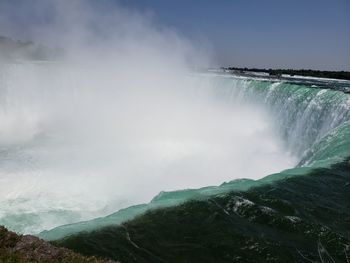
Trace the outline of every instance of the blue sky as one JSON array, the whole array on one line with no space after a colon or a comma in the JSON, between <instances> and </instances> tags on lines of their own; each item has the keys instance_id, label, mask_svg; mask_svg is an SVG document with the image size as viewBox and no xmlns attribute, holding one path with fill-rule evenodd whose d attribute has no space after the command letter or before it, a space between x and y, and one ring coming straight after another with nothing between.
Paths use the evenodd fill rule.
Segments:
<instances>
[{"instance_id":1,"label":"blue sky","mask_svg":"<svg viewBox=\"0 0 350 263\"><path fill-rule=\"evenodd\" d=\"M224 66L238 66L276 68L305 68L335 70L350 70L350 0L295 0L291 1L281 0L190 0L107 0L105 1L90 1L95 5L99 5L107 12L119 5L142 12L152 13L155 23L161 26L169 27L196 43L204 44L211 47L213 55L218 64ZM12 8L14 24L29 26L31 23L35 24L32 13L36 10L27 10L18 14L16 8ZM8 5L0 4L0 8L4 9L24 1L13 1L1 0ZM26 7L30 9L30 4Z\"/></svg>"},{"instance_id":2,"label":"blue sky","mask_svg":"<svg viewBox=\"0 0 350 263\"><path fill-rule=\"evenodd\" d=\"M199 39L210 43L219 62L223 65L232 65L252 67L270 67L277 68L281 67L350 70L350 0L295 0L291 1L279 0L223 0L219 1L207 0L178 0L174 1L154 0L143 1L125 0L124 4L143 10L152 10L158 18L159 23L168 25L173 27L189 38Z\"/></svg>"}]
</instances>

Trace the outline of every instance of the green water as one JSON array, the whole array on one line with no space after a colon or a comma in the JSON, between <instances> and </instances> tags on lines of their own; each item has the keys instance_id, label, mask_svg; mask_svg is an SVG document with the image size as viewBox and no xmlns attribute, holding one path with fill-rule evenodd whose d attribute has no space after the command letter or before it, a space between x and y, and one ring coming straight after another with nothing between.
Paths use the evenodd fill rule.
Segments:
<instances>
[{"instance_id":1,"label":"green water","mask_svg":"<svg viewBox=\"0 0 350 263\"><path fill-rule=\"evenodd\" d=\"M224 194L212 196L202 200L191 200L180 205L161 209L151 210L121 225L112 225L90 232L81 233L56 241L60 245L87 255L94 255L111 258L123 262L236 262L347 262L350 251L350 158L329 168L314 169L306 175L292 177L285 180L279 180L243 191L234 191Z\"/></svg>"},{"instance_id":2,"label":"green water","mask_svg":"<svg viewBox=\"0 0 350 263\"><path fill-rule=\"evenodd\" d=\"M245 191L254 186L259 186L290 177L307 174L314 169L329 167L333 164L340 162L350 155L350 96L340 91L327 89L313 88L303 85L299 85L281 82L261 81L219 76L200 76L202 85L198 85L195 91L198 96L214 96L224 103L250 103L254 105L259 105L265 108L273 118L278 133L284 141L286 148L293 154L300 157L300 162L298 166L266 177L259 180L242 179L236 180L217 186L211 186L198 189L188 189L171 192L162 192L158 195L148 204L142 204L123 209L109 216L79 223L58 227L50 231L45 231L39 234L40 237L49 240L58 239L78 232L91 230L113 224L120 224L133 218L151 209L176 205L191 199L204 199L209 196L222 194L232 191Z\"/></svg>"}]
</instances>

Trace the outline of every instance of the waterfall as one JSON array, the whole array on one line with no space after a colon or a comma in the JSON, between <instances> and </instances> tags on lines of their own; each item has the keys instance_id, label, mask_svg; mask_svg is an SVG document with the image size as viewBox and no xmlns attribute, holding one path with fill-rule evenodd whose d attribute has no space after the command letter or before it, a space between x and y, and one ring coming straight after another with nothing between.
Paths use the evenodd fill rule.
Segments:
<instances>
[{"instance_id":1,"label":"waterfall","mask_svg":"<svg viewBox=\"0 0 350 263\"><path fill-rule=\"evenodd\" d=\"M170 73L166 76L150 74L135 74L131 77L119 68L51 63L20 63L0 66L0 223L20 232L35 233L61 225L104 216L131 205L147 202L160 192L216 185L240 178L257 179L295 166L312 167L331 164L349 155L349 134L350 104L349 95L340 91L315 88L300 84L207 74ZM167 195L154 200L164 199Z\"/></svg>"},{"instance_id":2,"label":"waterfall","mask_svg":"<svg viewBox=\"0 0 350 263\"><path fill-rule=\"evenodd\" d=\"M334 134L340 128L347 129L347 124L350 120L350 96L342 91L327 89L316 88L300 84L296 84L280 81L274 81L247 79L243 79L235 77L219 76L210 79L212 85L206 86L207 92L211 93L221 99L236 103L247 102L256 105L260 105L268 110L274 121L275 127L281 137L283 138L286 149L299 158L299 166L306 165L310 165L314 159L315 148L321 148L320 144L325 145L323 140ZM347 157L345 152L343 157Z\"/></svg>"}]
</instances>

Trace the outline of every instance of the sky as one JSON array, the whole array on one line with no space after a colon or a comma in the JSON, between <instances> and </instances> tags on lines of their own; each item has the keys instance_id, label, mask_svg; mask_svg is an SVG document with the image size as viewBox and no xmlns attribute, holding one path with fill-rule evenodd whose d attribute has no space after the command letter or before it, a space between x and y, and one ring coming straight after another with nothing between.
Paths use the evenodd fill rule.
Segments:
<instances>
[{"instance_id":1,"label":"sky","mask_svg":"<svg viewBox=\"0 0 350 263\"><path fill-rule=\"evenodd\" d=\"M350 70L350 0L295 0L291 1L281 0L190 0L149 0L145 1L131 0L110 0L94 1L89 2L97 8L107 13L120 6L151 16L154 24L160 27L167 27L198 45L207 47L217 66L227 66L273 68L305 68L327 70ZM19 38L26 38L27 29L35 26L39 23L45 23L50 17L49 11L42 13L43 8L38 11L36 5L31 5L32 0L0 0L0 22L9 17L11 22L10 28L0 24L0 35L4 34ZM41 3L45 1L34 1Z\"/></svg>"}]
</instances>

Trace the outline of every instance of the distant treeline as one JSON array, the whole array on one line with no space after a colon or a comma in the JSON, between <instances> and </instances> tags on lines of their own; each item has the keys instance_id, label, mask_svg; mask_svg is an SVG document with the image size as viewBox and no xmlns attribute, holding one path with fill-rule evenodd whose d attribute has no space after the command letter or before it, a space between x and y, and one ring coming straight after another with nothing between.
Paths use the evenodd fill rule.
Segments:
<instances>
[{"instance_id":1,"label":"distant treeline","mask_svg":"<svg viewBox=\"0 0 350 263\"><path fill-rule=\"evenodd\" d=\"M57 58L62 52L62 50L55 48L51 48L28 41L14 40L8 37L0 36L0 62L3 62L15 60L53 60Z\"/></svg>"},{"instance_id":2,"label":"distant treeline","mask_svg":"<svg viewBox=\"0 0 350 263\"><path fill-rule=\"evenodd\" d=\"M294 69L266 69L250 68L228 67L227 68L223 68L223 69L243 72L263 72L273 76L280 76L283 74L287 74L292 76L296 75L303 76L307 76L325 78L342 79L346 80L350 80L350 72L348 71L323 71L319 70L303 69L296 70Z\"/></svg>"}]
</instances>

